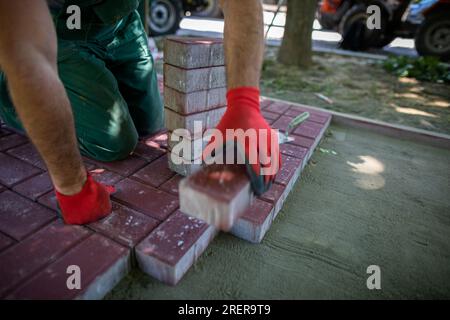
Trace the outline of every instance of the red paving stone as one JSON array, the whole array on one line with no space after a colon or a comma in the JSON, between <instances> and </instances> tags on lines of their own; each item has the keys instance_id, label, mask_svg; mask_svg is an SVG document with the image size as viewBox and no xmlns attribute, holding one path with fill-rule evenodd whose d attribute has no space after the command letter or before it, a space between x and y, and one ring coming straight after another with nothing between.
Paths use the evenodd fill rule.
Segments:
<instances>
[{"instance_id":1,"label":"red paving stone","mask_svg":"<svg viewBox=\"0 0 450 320\"><path fill-rule=\"evenodd\" d=\"M42 229L25 240L9 248L0 254L0 289L0 297L4 296L12 289L31 275L60 256L76 243L80 241L90 233L85 228L74 226L67 226L58 221ZM67 278L67 274L63 273Z\"/></svg>"},{"instance_id":2,"label":"red paving stone","mask_svg":"<svg viewBox=\"0 0 450 320\"><path fill-rule=\"evenodd\" d=\"M272 203L276 203L279 200L283 193L285 189L285 186L275 183L274 183L269 190L260 196L260 198L264 200Z\"/></svg>"},{"instance_id":3,"label":"red paving stone","mask_svg":"<svg viewBox=\"0 0 450 320\"><path fill-rule=\"evenodd\" d=\"M305 158L308 152L308 150L307 148L291 144L289 144L285 143L285 144L280 145L280 152L283 154L291 156L302 159Z\"/></svg>"},{"instance_id":4,"label":"red paving stone","mask_svg":"<svg viewBox=\"0 0 450 320\"><path fill-rule=\"evenodd\" d=\"M169 169L168 164L167 154L164 155L143 168L136 172L132 177L139 180L144 183L151 185L155 187L158 187L165 182L175 175L175 173Z\"/></svg>"},{"instance_id":5,"label":"red paving stone","mask_svg":"<svg viewBox=\"0 0 450 320\"><path fill-rule=\"evenodd\" d=\"M1 233L0 234L0 252L4 250L15 242L14 240L7 236Z\"/></svg>"},{"instance_id":6,"label":"red paving stone","mask_svg":"<svg viewBox=\"0 0 450 320\"><path fill-rule=\"evenodd\" d=\"M111 214L105 218L89 225L94 230L101 233L107 237L112 239L125 246L132 248L155 228L160 222L143 214L119 204L113 201L113 210Z\"/></svg>"},{"instance_id":7,"label":"red paving stone","mask_svg":"<svg viewBox=\"0 0 450 320\"><path fill-rule=\"evenodd\" d=\"M124 179L116 185L117 191L113 196L116 199L132 208L160 221L165 219L178 208L178 197L139 182L129 179Z\"/></svg>"},{"instance_id":8,"label":"red paving stone","mask_svg":"<svg viewBox=\"0 0 450 320\"><path fill-rule=\"evenodd\" d=\"M130 256L128 249L98 234L93 234L69 251L56 261L34 276L28 281L8 296L8 299L74 299L78 298L87 299L100 299L114 287L129 270L130 266L129 260ZM78 266L81 272L81 290L72 290L68 289L67 283L69 275L67 274L68 267L73 265Z\"/></svg>"},{"instance_id":9,"label":"red paving stone","mask_svg":"<svg viewBox=\"0 0 450 320\"><path fill-rule=\"evenodd\" d=\"M301 166L302 162L302 159L294 158L295 157L286 156L282 154L282 165L275 178L275 182L286 186L287 185L294 174L297 168Z\"/></svg>"},{"instance_id":10,"label":"red paving stone","mask_svg":"<svg viewBox=\"0 0 450 320\"><path fill-rule=\"evenodd\" d=\"M279 118L280 116L279 114L263 110L262 109L261 113L266 120L275 120Z\"/></svg>"},{"instance_id":11,"label":"red paving stone","mask_svg":"<svg viewBox=\"0 0 450 320\"><path fill-rule=\"evenodd\" d=\"M94 179L99 182L108 185L114 185L124 178L120 175L102 168L94 168L96 167L89 169L89 172Z\"/></svg>"},{"instance_id":12,"label":"red paving stone","mask_svg":"<svg viewBox=\"0 0 450 320\"><path fill-rule=\"evenodd\" d=\"M7 128L1 127L0 128L0 137L6 136L12 134L12 131L8 130Z\"/></svg>"},{"instance_id":13,"label":"red paving stone","mask_svg":"<svg viewBox=\"0 0 450 320\"><path fill-rule=\"evenodd\" d=\"M0 151L4 151L11 148L24 144L29 140L24 136L16 134L12 134L10 135L4 136L0 138Z\"/></svg>"},{"instance_id":14,"label":"red paving stone","mask_svg":"<svg viewBox=\"0 0 450 320\"><path fill-rule=\"evenodd\" d=\"M267 111L275 113L282 114L288 110L290 106L288 104L276 101L270 104L266 107L265 106L264 110Z\"/></svg>"},{"instance_id":15,"label":"red paving stone","mask_svg":"<svg viewBox=\"0 0 450 320\"><path fill-rule=\"evenodd\" d=\"M147 273L170 284L176 284L210 242L216 233L215 229L201 221L187 216L178 210L178 185L182 177L169 171L167 167L167 131L140 140L133 155L122 161L107 163L86 159L86 167L97 180L107 184L115 184L118 190L113 197L113 211L108 217L85 228L64 225L56 216L56 200L45 165L35 148L25 137L15 133L3 126L0 131L0 168L0 297L15 298L101 298L129 271L129 250L136 246L140 266ZM277 128L284 130L291 118L305 111L310 112L310 118L292 136L297 140L281 146L283 165L272 188L258 199L238 221L236 225L241 232L232 232L247 241L260 242L282 205L299 174L299 168L312 152L311 147L317 146L317 134L322 134L331 117L328 113L261 98L262 115ZM71 264L79 265L83 269L82 290L66 290L67 268Z\"/></svg>"},{"instance_id":16,"label":"red paving stone","mask_svg":"<svg viewBox=\"0 0 450 320\"><path fill-rule=\"evenodd\" d=\"M30 234L48 223L55 218L55 214L46 208L19 195L8 190L0 193L0 231L9 236L17 240L21 240Z\"/></svg>"},{"instance_id":17,"label":"red paving stone","mask_svg":"<svg viewBox=\"0 0 450 320\"><path fill-rule=\"evenodd\" d=\"M303 108L295 106L291 106L289 110L284 113L284 115L294 117L304 112L309 112L310 114L308 120L314 122L322 124L326 124L331 118L331 114L320 113L314 110L309 109L307 108Z\"/></svg>"},{"instance_id":18,"label":"red paving stone","mask_svg":"<svg viewBox=\"0 0 450 320\"><path fill-rule=\"evenodd\" d=\"M293 133L297 135L303 136L308 138L315 139L320 135L323 128L323 125L314 122L308 121L306 121L302 123L295 129L294 129Z\"/></svg>"},{"instance_id":19,"label":"red paving stone","mask_svg":"<svg viewBox=\"0 0 450 320\"><path fill-rule=\"evenodd\" d=\"M283 115L282 116L278 118L275 122L272 123L271 127L275 129L277 129L283 132L284 133L287 128L288 128L289 124L294 118Z\"/></svg>"},{"instance_id":20,"label":"red paving stone","mask_svg":"<svg viewBox=\"0 0 450 320\"><path fill-rule=\"evenodd\" d=\"M0 183L8 187L10 187L35 175L42 172L41 170L37 168L6 154L0 153Z\"/></svg>"},{"instance_id":21,"label":"red paving stone","mask_svg":"<svg viewBox=\"0 0 450 320\"><path fill-rule=\"evenodd\" d=\"M40 174L29 179L19 184L15 185L12 189L17 192L26 197L34 201L41 196L47 193L53 189L53 185L49 176L47 172L43 172L45 173Z\"/></svg>"},{"instance_id":22,"label":"red paving stone","mask_svg":"<svg viewBox=\"0 0 450 320\"><path fill-rule=\"evenodd\" d=\"M201 254L215 235L213 229L204 222L200 220L187 215L178 210L159 226L135 248L139 267L156 278L166 283L173 285L177 283L192 264Z\"/></svg>"},{"instance_id":23,"label":"red paving stone","mask_svg":"<svg viewBox=\"0 0 450 320\"><path fill-rule=\"evenodd\" d=\"M165 154L166 152L165 150L160 148L160 145L153 141L149 139L144 141L139 142L137 146L134 151L134 155L135 154L143 158L149 162L151 162L155 160Z\"/></svg>"},{"instance_id":24,"label":"red paving stone","mask_svg":"<svg viewBox=\"0 0 450 320\"><path fill-rule=\"evenodd\" d=\"M145 166L148 163L145 159L135 155L131 155L123 160L116 161L112 162L103 162L88 158L86 158L88 162L95 165L99 168L103 168L116 173L125 177L130 175Z\"/></svg>"},{"instance_id":25,"label":"red paving stone","mask_svg":"<svg viewBox=\"0 0 450 320\"><path fill-rule=\"evenodd\" d=\"M43 170L46 170L46 166L41 157L35 148L31 143L26 143L28 144L11 149L8 150L7 153L17 158L37 167Z\"/></svg>"},{"instance_id":26,"label":"red paving stone","mask_svg":"<svg viewBox=\"0 0 450 320\"><path fill-rule=\"evenodd\" d=\"M303 136L299 136L294 134L290 134L290 137L294 138L294 141L288 143L309 149L314 145L316 140L311 138L308 138Z\"/></svg>"},{"instance_id":27,"label":"red paving stone","mask_svg":"<svg viewBox=\"0 0 450 320\"><path fill-rule=\"evenodd\" d=\"M180 180L184 178L184 177L178 174L176 174L176 175L166 182L160 186L160 189L172 194L178 196L179 184Z\"/></svg>"}]
</instances>

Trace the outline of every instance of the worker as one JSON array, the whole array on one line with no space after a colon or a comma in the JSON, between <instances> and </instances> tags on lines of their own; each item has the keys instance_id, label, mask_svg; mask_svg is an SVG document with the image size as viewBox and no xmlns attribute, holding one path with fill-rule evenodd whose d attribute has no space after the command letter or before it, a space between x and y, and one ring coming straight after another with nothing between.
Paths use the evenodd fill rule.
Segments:
<instances>
[{"instance_id":1,"label":"worker","mask_svg":"<svg viewBox=\"0 0 450 320\"><path fill-rule=\"evenodd\" d=\"M160 131L164 124L164 116L153 59L148 49L147 38L137 10L139 0L114 1L110 0L24 0L18 1L0 0L0 117L10 127L26 132L45 162L54 187L60 212L65 222L69 224L86 224L102 218L111 212L110 194L114 191L114 187L104 185L94 180L86 170L80 155L107 162L123 159L132 153L140 136L147 135ZM224 41L227 83L227 109L217 128L222 131L226 129L265 129L271 132L270 127L261 115L259 104L259 80L263 54L263 29L262 6L259 0L229 0L221 2L225 20ZM253 189L258 195L268 189L275 175L262 175L257 163L248 165ZM74 4L80 9L80 28L69 28L70 9ZM279 156L277 149L267 151Z\"/></svg>"}]
</instances>

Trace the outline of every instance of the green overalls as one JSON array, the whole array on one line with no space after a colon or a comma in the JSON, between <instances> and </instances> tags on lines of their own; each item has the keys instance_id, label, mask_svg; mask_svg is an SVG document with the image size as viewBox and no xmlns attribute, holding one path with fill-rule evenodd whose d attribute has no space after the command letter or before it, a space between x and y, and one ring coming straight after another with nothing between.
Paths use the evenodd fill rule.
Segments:
<instances>
[{"instance_id":1,"label":"green overalls","mask_svg":"<svg viewBox=\"0 0 450 320\"><path fill-rule=\"evenodd\" d=\"M125 158L132 152L137 143L138 136L153 133L164 127L164 114L153 59L148 49L147 38L139 15L136 9L140 0L85 0L71 1L65 0L62 8L52 11L58 38L58 63L59 75L65 87L72 106L79 146L82 154L101 161L112 161ZM23 130L9 96L5 76L0 71L0 117L11 127ZM77 4L81 9L81 30L69 30L66 26L67 17L66 9L69 4ZM51 126L56 124L42 124Z\"/></svg>"}]
</instances>

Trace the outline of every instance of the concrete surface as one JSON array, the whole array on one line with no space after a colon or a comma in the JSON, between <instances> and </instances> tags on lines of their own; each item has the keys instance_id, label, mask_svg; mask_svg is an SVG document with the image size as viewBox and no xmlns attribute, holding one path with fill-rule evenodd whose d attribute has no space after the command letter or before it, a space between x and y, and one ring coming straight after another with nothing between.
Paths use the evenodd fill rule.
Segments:
<instances>
[{"instance_id":1,"label":"concrete surface","mask_svg":"<svg viewBox=\"0 0 450 320\"><path fill-rule=\"evenodd\" d=\"M227 234L220 234L176 287L166 286L138 271L133 271L106 298L163 299L250 299L345 298L361 299L370 298L450 298L450 185L450 151L378 135L363 130L332 125L331 136L326 137L304 171L302 179L295 186L279 215L261 244L253 245ZM381 290L368 290L366 286L367 275L366 270L369 265L378 265L381 269Z\"/></svg>"}]
</instances>

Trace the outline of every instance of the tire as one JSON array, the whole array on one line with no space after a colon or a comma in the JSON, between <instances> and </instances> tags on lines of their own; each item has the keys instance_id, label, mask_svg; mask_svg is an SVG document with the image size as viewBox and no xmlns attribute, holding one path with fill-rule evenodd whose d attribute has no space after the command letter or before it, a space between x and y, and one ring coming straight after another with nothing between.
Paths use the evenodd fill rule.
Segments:
<instances>
[{"instance_id":1,"label":"tire","mask_svg":"<svg viewBox=\"0 0 450 320\"><path fill-rule=\"evenodd\" d=\"M363 50L369 48L381 48L390 43L395 37L388 29L389 19L389 13L382 9L381 12L381 29L377 30L378 29L371 30L365 27L368 16L366 12L368 5L363 5L359 4L351 7L343 16L339 24L338 31L344 39L349 36L348 31L354 28L351 26L356 23L364 25L363 34L359 38L360 43L353 45Z\"/></svg>"},{"instance_id":2,"label":"tire","mask_svg":"<svg viewBox=\"0 0 450 320\"><path fill-rule=\"evenodd\" d=\"M182 5L181 1L175 0L152 0L150 4L149 10L149 14L147 20L150 36L157 36L170 34L174 34L179 28L179 24L181 20L182 16Z\"/></svg>"},{"instance_id":3,"label":"tire","mask_svg":"<svg viewBox=\"0 0 450 320\"><path fill-rule=\"evenodd\" d=\"M208 4L206 8L202 10L191 13L196 16L205 17L212 17L217 18L222 16L222 11L220 8L219 4L219 0L208 0Z\"/></svg>"},{"instance_id":4,"label":"tire","mask_svg":"<svg viewBox=\"0 0 450 320\"><path fill-rule=\"evenodd\" d=\"M423 22L419 27L415 39L415 44L417 52L421 55L426 56L435 56L445 61L450 60L450 10L447 10L439 12L433 13L425 18Z\"/></svg>"}]
</instances>

